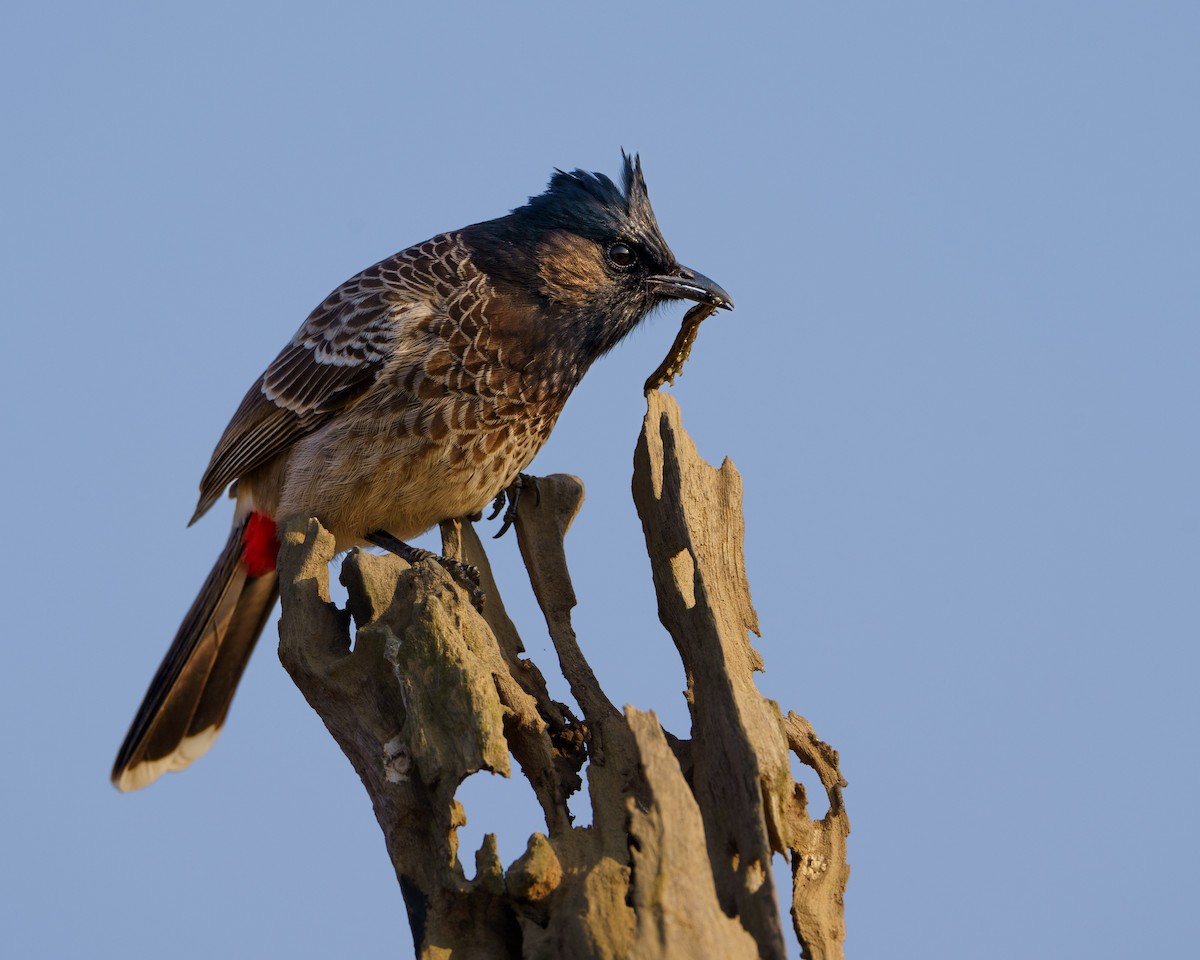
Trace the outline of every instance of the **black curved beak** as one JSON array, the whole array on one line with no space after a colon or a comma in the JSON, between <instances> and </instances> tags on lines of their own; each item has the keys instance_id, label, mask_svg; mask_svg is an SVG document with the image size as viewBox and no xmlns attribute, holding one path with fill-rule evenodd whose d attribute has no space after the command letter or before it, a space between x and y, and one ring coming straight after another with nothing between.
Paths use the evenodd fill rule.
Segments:
<instances>
[{"instance_id":1,"label":"black curved beak","mask_svg":"<svg viewBox=\"0 0 1200 960\"><path fill-rule=\"evenodd\" d=\"M655 285L662 296L680 299L686 299L729 310L733 309L733 301L723 288L703 274L680 265L672 274L646 277L647 282Z\"/></svg>"}]
</instances>

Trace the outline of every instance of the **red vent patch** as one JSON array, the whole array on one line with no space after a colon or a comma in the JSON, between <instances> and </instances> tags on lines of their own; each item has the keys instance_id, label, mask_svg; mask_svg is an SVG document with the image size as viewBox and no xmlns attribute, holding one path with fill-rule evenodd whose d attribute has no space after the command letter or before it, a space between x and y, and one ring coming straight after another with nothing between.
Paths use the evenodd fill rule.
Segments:
<instances>
[{"instance_id":1,"label":"red vent patch","mask_svg":"<svg viewBox=\"0 0 1200 960\"><path fill-rule=\"evenodd\" d=\"M252 577L262 576L275 570L279 545L276 522L271 518L261 513L251 513L242 535L243 549L241 562L248 575Z\"/></svg>"}]
</instances>

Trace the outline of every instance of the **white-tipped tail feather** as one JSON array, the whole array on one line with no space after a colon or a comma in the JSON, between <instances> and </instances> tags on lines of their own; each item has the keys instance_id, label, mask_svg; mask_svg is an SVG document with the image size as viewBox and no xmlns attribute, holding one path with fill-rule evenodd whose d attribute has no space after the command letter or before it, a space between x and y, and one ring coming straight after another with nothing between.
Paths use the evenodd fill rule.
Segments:
<instances>
[{"instance_id":1,"label":"white-tipped tail feather","mask_svg":"<svg viewBox=\"0 0 1200 960\"><path fill-rule=\"evenodd\" d=\"M121 771L118 777L114 771L114 785L120 792L131 792L142 788L152 783L165 773L176 772L184 769L207 752L215 742L222 728L214 726L193 735L184 737L174 752L157 760L145 760Z\"/></svg>"},{"instance_id":2,"label":"white-tipped tail feather","mask_svg":"<svg viewBox=\"0 0 1200 960\"><path fill-rule=\"evenodd\" d=\"M165 773L181 770L208 751L219 734L246 663L279 594L276 571L252 566L254 573L248 572L244 557L246 522L236 524L226 545L183 622L167 654L154 677L115 760L111 782L125 793L147 786Z\"/></svg>"}]
</instances>

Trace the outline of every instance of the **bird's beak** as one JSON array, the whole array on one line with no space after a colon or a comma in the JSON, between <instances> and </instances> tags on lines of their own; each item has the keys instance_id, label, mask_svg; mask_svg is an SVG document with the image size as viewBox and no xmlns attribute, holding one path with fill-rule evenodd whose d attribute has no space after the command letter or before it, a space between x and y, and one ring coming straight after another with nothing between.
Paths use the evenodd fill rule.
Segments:
<instances>
[{"instance_id":1,"label":"bird's beak","mask_svg":"<svg viewBox=\"0 0 1200 960\"><path fill-rule=\"evenodd\" d=\"M666 297L691 300L729 310L733 308L733 301L723 288L703 274L680 265L672 274L646 277L646 282L653 284L661 295Z\"/></svg>"}]
</instances>

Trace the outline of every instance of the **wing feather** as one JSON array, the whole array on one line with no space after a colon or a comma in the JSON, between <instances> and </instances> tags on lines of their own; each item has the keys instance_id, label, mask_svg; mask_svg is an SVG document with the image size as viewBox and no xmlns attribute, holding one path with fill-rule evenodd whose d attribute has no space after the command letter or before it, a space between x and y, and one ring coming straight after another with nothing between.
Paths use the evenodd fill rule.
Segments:
<instances>
[{"instance_id":1,"label":"wing feather","mask_svg":"<svg viewBox=\"0 0 1200 960\"><path fill-rule=\"evenodd\" d=\"M367 269L335 290L311 315L247 393L217 445L200 484L200 496L192 524L209 509L230 483L274 458L369 392L398 348L409 320L431 316L438 307L427 279L414 275L414 256L421 248L412 248Z\"/></svg>"}]
</instances>

